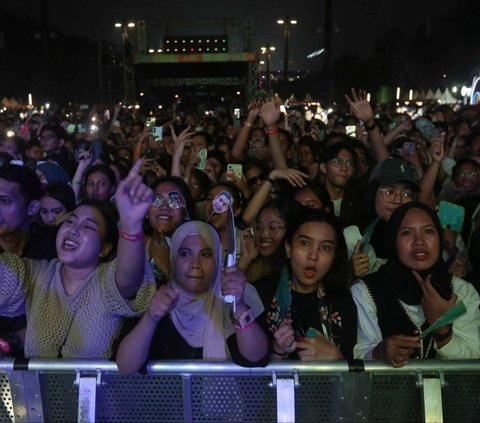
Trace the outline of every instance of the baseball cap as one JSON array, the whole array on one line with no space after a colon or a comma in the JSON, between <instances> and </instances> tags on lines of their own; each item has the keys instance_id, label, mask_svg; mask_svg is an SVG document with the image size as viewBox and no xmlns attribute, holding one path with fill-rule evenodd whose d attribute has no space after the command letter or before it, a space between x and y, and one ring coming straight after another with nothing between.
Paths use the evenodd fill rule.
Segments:
<instances>
[{"instance_id":1,"label":"baseball cap","mask_svg":"<svg viewBox=\"0 0 480 423\"><path fill-rule=\"evenodd\" d=\"M383 185L390 185L395 183L404 182L411 184L416 190L419 190L419 180L415 168L400 158L390 157L375 166L370 174L369 183L376 181Z\"/></svg>"}]
</instances>

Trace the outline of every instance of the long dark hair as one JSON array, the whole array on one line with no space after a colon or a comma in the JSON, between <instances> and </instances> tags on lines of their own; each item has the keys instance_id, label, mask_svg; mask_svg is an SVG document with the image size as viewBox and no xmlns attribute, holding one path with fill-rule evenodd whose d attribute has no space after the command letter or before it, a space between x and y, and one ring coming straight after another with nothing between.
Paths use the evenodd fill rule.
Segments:
<instances>
[{"instance_id":1,"label":"long dark hair","mask_svg":"<svg viewBox=\"0 0 480 423\"><path fill-rule=\"evenodd\" d=\"M346 244L341 226L337 218L324 210L313 209L299 205L296 213L287 223L287 229L285 239L288 243L291 243L300 226L309 222L314 222L325 223L331 226L334 230L336 237L336 246L334 259L330 268L323 278L322 283L326 293L335 296L350 295L350 289L351 277L348 262L348 257Z\"/></svg>"},{"instance_id":2,"label":"long dark hair","mask_svg":"<svg viewBox=\"0 0 480 423\"><path fill-rule=\"evenodd\" d=\"M103 239L101 240L102 244L107 243L111 243L112 247L111 253L106 257L102 258L102 261L108 261L113 259L116 255L119 237L118 230L118 225L119 215L112 203L106 201L102 201L91 199L85 199L76 207L85 206L97 209L103 217L105 225L105 234Z\"/></svg>"}]
</instances>

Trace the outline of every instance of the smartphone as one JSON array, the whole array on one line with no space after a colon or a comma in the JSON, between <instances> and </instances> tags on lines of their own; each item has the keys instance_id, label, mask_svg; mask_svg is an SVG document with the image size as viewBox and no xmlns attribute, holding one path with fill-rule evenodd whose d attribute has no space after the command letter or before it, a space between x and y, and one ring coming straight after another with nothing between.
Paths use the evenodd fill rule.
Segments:
<instances>
[{"instance_id":1,"label":"smartphone","mask_svg":"<svg viewBox=\"0 0 480 423\"><path fill-rule=\"evenodd\" d=\"M196 166L197 169L199 169L203 170L206 166L207 155L208 153L206 149L204 148L203 148L196 154L200 159L199 163Z\"/></svg>"},{"instance_id":2,"label":"smartphone","mask_svg":"<svg viewBox=\"0 0 480 423\"><path fill-rule=\"evenodd\" d=\"M91 125L90 126L90 132L93 133L97 133L99 129L97 125L93 124Z\"/></svg>"},{"instance_id":3,"label":"smartphone","mask_svg":"<svg viewBox=\"0 0 480 423\"><path fill-rule=\"evenodd\" d=\"M286 109L285 105L281 104L283 105L280 105L280 112L285 114L286 113Z\"/></svg>"},{"instance_id":4,"label":"smartphone","mask_svg":"<svg viewBox=\"0 0 480 423\"><path fill-rule=\"evenodd\" d=\"M96 140L91 141L89 151L91 155L91 163L93 163L100 158L100 156L102 152L102 144L100 140L96 139Z\"/></svg>"},{"instance_id":5,"label":"smartphone","mask_svg":"<svg viewBox=\"0 0 480 423\"><path fill-rule=\"evenodd\" d=\"M85 124L79 124L78 123L77 128L78 133L82 134L86 133L86 128Z\"/></svg>"},{"instance_id":6,"label":"smartphone","mask_svg":"<svg viewBox=\"0 0 480 423\"><path fill-rule=\"evenodd\" d=\"M104 120L108 120L109 121L111 117L110 116L110 111L109 109L105 109L104 114Z\"/></svg>"},{"instance_id":7,"label":"smartphone","mask_svg":"<svg viewBox=\"0 0 480 423\"><path fill-rule=\"evenodd\" d=\"M441 224L444 229L448 228L456 232L461 232L465 216L465 208L456 204L444 201L440 201L439 205L438 214Z\"/></svg>"},{"instance_id":8,"label":"smartphone","mask_svg":"<svg viewBox=\"0 0 480 423\"><path fill-rule=\"evenodd\" d=\"M151 132L156 141L158 140L162 140L163 138L163 130L162 126L153 126Z\"/></svg>"},{"instance_id":9,"label":"smartphone","mask_svg":"<svg viewBox=\"0 0 480 423\"><path fill-rule=\"evenodd\" d=\"M235 108L234 111L234 115L235 119L240 119L240 110L239 108Z\"/></svg>"},{"instance_id":10,"label":"smartphone","mask_svg":"<svg viewBox=\"0 0 480 423\"><path fill-rule=\"evenodd\" d=\"M147 117L146 120L146 126L149 127L154 127L156 122L156 118L154 117Z\"/></svg>"},{"instance_id":11,"label":"smartphone","mask_svg":"<svg viewBox=\"0 0 480 423\"><path fill-rule=\"evenodd\" d=\"M243 170L243 166L240 164L228 164L227 167L227 175L234 173L236 178L241 179L242 179Z\"/></svg>"},{"instance_id":12,"label":"smartphone","mask_svg":"<svg viewBox=\"0 0 480 423\"><path fill-rule=\"evenodd\" d=\"M346 128L346 135L355 135L356 131L356 126L354 125L347 125Z\"/></svg>"},{"instance_id":13,"label":"smartphone","mask_svg":"<svg viewBox=\"0 0 480 423\"><path fill-rule=\"evenodd\" d=\"M76 125L74 124L68 124L67 129L67 133L70 134L74 133L76 128Z\"/></svg>"}]
</instances>

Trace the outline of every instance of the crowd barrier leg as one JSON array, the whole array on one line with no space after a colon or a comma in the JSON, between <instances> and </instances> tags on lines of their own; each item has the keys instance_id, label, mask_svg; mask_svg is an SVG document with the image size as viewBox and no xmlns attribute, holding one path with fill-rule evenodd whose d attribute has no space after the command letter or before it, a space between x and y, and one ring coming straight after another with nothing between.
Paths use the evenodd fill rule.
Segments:
<instances>
[{"instance_id":1,"label":"crowd barrier leg","mask_svg":"<svg viewBox=\"0 0 480 423\"><path fill-rule=\"evenodd\" d=\"M443 378L443 374L440 374L440 377L423 377L421 373L417 373L417 386L422 389L422 395L424 418L425 423L443 423L442 394L442 388L445 384Z\"/></svg>"},{"instance_id":2,"label":"crowd barrier leg","mask_svg":"<svg viewBox=\"0 0 480 423\"><path fill-rule=\"evenodd\" d=\"M14 419L15 423L43 423L44 419L42 403L42 398L38 372L22 371L15 371L9 374L10 388L14 412Z\"/></svg>"},{"instance_id":3,"label":"crowd barrier leg","mask_svg":"<svg viewBox=\"0 0 480 423\"><path fill-rule=\"evenodd\" d=\"M75 382L78 387L78 412L77 423L95 423L96 409L96 392L101 380L101 372L97 372L97 376L82 376L78 371Z\"/></svg>"},{"instance_id":4,"label":"crowd barrier leg","mask_svg":"<svg viewBox=\"0 0 480 423\"><path fill-rule=\"evenodd\" d=\"M295 423L295 388L299 386L298 377L298 373L294 373L294 377L278 377L274 371L272 374L272 380L271 387L276 389L277 415L277 423Z\"/></svg>"}]
</instances>

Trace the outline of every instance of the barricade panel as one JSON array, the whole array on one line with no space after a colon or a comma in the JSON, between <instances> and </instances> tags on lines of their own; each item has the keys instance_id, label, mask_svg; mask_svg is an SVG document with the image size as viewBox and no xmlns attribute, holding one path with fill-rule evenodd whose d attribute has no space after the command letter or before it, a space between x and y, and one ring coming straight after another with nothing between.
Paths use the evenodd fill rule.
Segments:
<instances>
[{"instance_id":1,"label":"barricade panel","mask_svg":"<svg viewBox=\"0 0 480 423\"><path fill-rule=\"evenodd\" d=\"M131 422L154 423L171 423L184 421L182 390L182 380L181 376L129 375L108 374L102 376L100 385L97 389L97 423L127 423Z\"/></svg>"},{"instance_id":2,"label":"barricade panel","mask_svg":"<svg viewBox=\"0 0 480 423\"><path fill-rule=\"evenodd\" d=\"M415 423L423 421L422 398L422 392L417 386L416 374L410 375L382 375L374 374L372 380L372 389L370 397L370 411L368 421L382 423L388 422L397 423Z\"/></svg>"},{"instance_id":3,"label":"barricade panel","mask_svg":"<svg viewBox=\"0 0 480 423\"><path fill-rule=\"evenodd\" d=\"M14 412L12 399L9 380L8 375L0 372L0 422L7 422L9 423L14 421Z\"/></svg>"}]
</instances>

